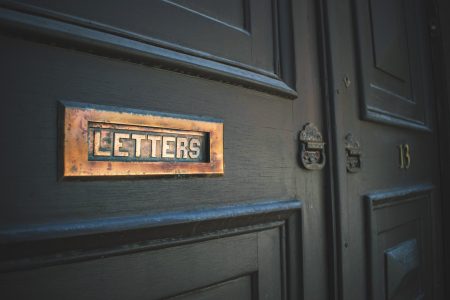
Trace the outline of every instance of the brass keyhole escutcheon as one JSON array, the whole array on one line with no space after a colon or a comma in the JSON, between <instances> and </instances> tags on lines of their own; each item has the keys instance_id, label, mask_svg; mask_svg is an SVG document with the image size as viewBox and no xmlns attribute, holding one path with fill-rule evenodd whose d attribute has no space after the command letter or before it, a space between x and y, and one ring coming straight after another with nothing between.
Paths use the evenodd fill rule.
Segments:
<instances>
[{"instance_id":1,"label":"brass keyhole escutcheon","mask_svg":"<svg viewBox=\"0 0 450 300\"><path fill-rule=\"evenodd\" d=\"M307 123L300 132L299 135L300 146L299 153L301 163L304 168L308 170L320 170L324 167L326 162L325 149L325 143L319 130L315 125L311 123Z\"/></svg>"},{"instance_id":2,"label":"brass keyhole escutcheon","mask_svg":"<svg viewBox=\"0 0 450 300\"><path fill-rule=\"evenodd\" d=\"M350 133L348 134L347 134L345 138L346 160L346 168L348 173L356 173L360 171L361 169L361 164L362 166L361 160L362 152L360 148L360 142Z\"/></svg>"},{"instance_id":3,"label":"brass keyhole escutcheon","mask_svg":"<svg viewBox=\"0 0 450 300\"><path fill-rule=\"evenodd\" d=\"M400 168L403 169L409 169L411 164L411 158L410 149L410 145L408 144L400 144L398 147L399 151L400 161Z\"/></svg>"}]
</instances>

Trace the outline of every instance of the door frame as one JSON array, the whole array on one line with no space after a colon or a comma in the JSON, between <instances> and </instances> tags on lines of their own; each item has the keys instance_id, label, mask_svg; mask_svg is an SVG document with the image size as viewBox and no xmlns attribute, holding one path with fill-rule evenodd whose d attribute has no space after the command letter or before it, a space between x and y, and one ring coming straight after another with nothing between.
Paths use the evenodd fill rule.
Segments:
<instances>
[{"instance_id":1,"label":"door frame","mask_svg":"<svg viewBox=\"0 0 450 300\"><path fill-rule=\"evenodd\" d=\"M437 128L439 139L439 149L441 192L442 222L443 253L444 265L442 284L444 288L444 294L446 298L450 298L450 203L444 199L450 199L450 187L448 183L450 182L450 159L449 155L450 151L450 90L446 87L450 81L450 77L449 70L446 69L446 63L449 64L450 56L450 48L445 49L445 44L450 43L450 39L447 34L450 32L450 22L446 21L446 17L450 16L450 3L442 0L433 0L428 6L430 18L431 48L432 62L432 69L434 81L434 88L436 103ZM444 28L447 24L447 29Z\"/></svg>"},{"instance_id":2,"label":"door frame","mask_svg":"<svg viewBox=\"0 0 450 300\"><path fill-rule=\"evenodd\" d=\"M329 299L341 299L342 279L341 243L339 225L339 202L340 195L338 167L338 145L335 139L337 135L337 126L335 114L335 88L333 76L332 51L331 40L329 0L316 0L317 21L318 31L321 35L318 39L319 59L320 64L319 66L322 84L323 124L325 140L327 141L328 145L326 152L328 162L324 168L325 176L324 184L327 207L325 214L327 229L327 236L326 241L328 249L327 253L328 269L328 291Z\"/></svg>"}]
</instances>

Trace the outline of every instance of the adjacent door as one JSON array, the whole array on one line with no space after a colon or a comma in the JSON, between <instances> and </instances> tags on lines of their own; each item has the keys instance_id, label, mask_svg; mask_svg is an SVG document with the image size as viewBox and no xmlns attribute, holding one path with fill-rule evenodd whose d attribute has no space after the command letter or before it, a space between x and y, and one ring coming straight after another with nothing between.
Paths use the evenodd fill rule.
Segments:
<instances>
[{"instance_id":1,"label":"adjacent door","mask_svg":"<svg viewBox=\"0 0 450 300\"><path fill-rule=\"evenodd\" d=\"M337 159L337 169L335 173L339 188L337 207L339 273L340 299L442 299L442 265L440 217L439 157L430 45L432 30L429 25L431 2L418 0L364 0L357 1L328 1L328 11L333 81L331 89L334 101L336 127L335 132Z\"/></svg>"}]
</instances>

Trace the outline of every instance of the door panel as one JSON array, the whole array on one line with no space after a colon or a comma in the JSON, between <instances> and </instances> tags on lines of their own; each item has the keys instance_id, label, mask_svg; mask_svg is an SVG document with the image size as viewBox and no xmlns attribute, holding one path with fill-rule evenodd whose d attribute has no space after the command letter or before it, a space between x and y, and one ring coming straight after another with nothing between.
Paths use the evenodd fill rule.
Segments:
<instances>
[{"instance_id":1,"label":"door panel","mask_svg":"<svg viewBox=\"0 0 450 300\"><path fill-rule=\"evenodd\" d=\"M17 1L26 4L45 9L50 13L59 18L68 17L77 21L89 23L94 22L106 26L109 30L132 35L146 39L151 39L155 44L170 45L177 47L184 47L190 51L201 51L236 64L242 64L266 71L274 74L274 61L273 14L272 7L270 1L261 2L256 5L247 1L238 1L226 6L219 1L202 3L189 1L137 1L124 3L119 1L106 1L84 2L60 1ZM261 33L266 32L273 33L268 36ZM128 18L131 13L134 18Z\"/></svg>"},{"instance_id":2,"label":"door panel","mask_svg":"<svg viewBox=\"0 0 450 300\"><path fill-rule=\"evenodd\" d=\"M424 17L421 13L424 9L422 1L405 1L401 0L389 1L372 1L366 0L364 1L355 1L354 15L357 22L356 30L357 34L360 75L363 80L361 84L361 111L365 119L401 126L405 126L423 130L429 128L427 98L427 86L422 84L430 79L422 58L426 53L424 47L426 41L424 28L420 25L424 23Z\"/></svg>"},{"instance_id":3,"label":"door panel","mask_svg":"<svg viewBox=\"0 0 450 300\"><path fill-rule=\"evenodd\" d=\"M18 149L34 149L34 156L22 155L20 160L5 161L7 167L1 171L5 179L4 184L14 187L15 196L4 200L10 210L1 210L2 222L37 224L57 220L70 212L70 219L74 220L99 217L103 215L114 216L138 214L147 209L158 210L182 208L188 204L187 195L191 195L196 201L188 205L193 209L201 207L206 203L219 205L231 201L248 201L260 199L294 199L293 167L290 162L295 155L295 148L283 146L292 143L289 120L284 117L291 114L290 100L283 102L278 98L246 90L234 87L184 76L176 73L152 69L77 52L48 47L27 42L2 39L3 50L14 54L20 62L11 60L4 54L3 65L10 75L4 79L16 101L9 105L8 114L2 121L6 125L14 123L18 131L25 132L21 138L12 131L2 132L5 138L14 142L17 147L6 150L5 156L15 157ZM227 119L224 138L226 173L224 177L174 180L170 178L153 180L121 180L59 181L57 153L57 109L59 100L68 100L135 108L157 111L209 116ZM40 124L32 133L29 129L29 124ZM26 90L22 88L27 82L29 86ZM239 151L226 150L238 147ZM254 149L264 149L255 154ZM222 101L225 94L228 101ZM237 112L233 107L241 107ZM215 93L223 95L218 98ZM234 195L229 195L231 189Z\"/></svg>"},{"instance_id":4,"label":"door panel","mask_svg":"<svg viewBox=\"0 0 450 300\"><path fill-rule=\"evenodd\" d=\"M10 9L3 10L3 26L10 31L24 30L36 39L97 53L107 56L172 70L181 70L194 75L251 87L293 99L297 94L295 90L295 72L293 68L292 29L289 1L258 1L258 5L249 0L241 1L222 9L218 6L204 3L187 4L182 2L154 0L152 1L137 1L124 3L111 1L78 2L64 1L9 1L3 5ZM33 35L33 30L39 30L39 36ZM236 21L243 24L228 24Z\"/></svg>"},{"instance_id":5,"label":"door panel","mask_svg":"<svg viewBox=\"0 0 450 300\"><path fill-rule=\"evenodd\" d=\"M373 299L415 299L425 297L425 291L431 291L430 280L426 275L431 273L430 268L432 259L430 246L432 242L429 233L431 229L430 224L430 207L432 186L414 186L414 187L374 193L365 196L367 207L369 252L368 256L370 260L371 270L370 276L371 280L370 288Z\"/></svg>"},{"instance_id":6,"label":"door panel","mask_svg":"<svg viewBox=\"0 0 450 300\"><path fill-rule=\"evenodd\" d=\"M167 248L158 250L127 254L73 264L40 268L36 270L12 273L1 276L1 291L4 299L59 299L159 299L168 297L178 299L224 299L237 295L239 299L280 299L282 291L280 240L280 230L276 228L253 233ZM236 249L240 249L239 255L236 255Z\"/></svg>"}]
</instances>

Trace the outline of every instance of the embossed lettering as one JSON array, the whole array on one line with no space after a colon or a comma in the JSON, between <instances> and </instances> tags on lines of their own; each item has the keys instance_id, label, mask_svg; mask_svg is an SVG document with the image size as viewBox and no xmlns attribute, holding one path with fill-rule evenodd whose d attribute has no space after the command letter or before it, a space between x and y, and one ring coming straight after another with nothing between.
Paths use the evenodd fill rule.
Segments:
<instances>
[{"instance_id":1,"label":"embossed lettering","mask_svg":"<svg viewBox=\"0 0 450 300\"><path fill-rule=\"evenodd\" d=\"M91 137L90 156L90 160L108 160L119 161L126 157L126 161L165 161L170 160L193 161L201 161L205 158L203 157L205 135L180 132L178 133L173 130L166 132L159 130L154 132L150 129L146 132L140 127L121 126L117 124L117 127L106 124L103 125L97 125L89 128ZM101 128L104 126L109 128ZM135 128L140 130L132 130Z\"/></svg>"},{"instance_id":2,"label":"embossed lettering","mask_svg":"<svg viewBox=\"0 0 450 300\"><path fill-rule=\"evenodd\" d=\"M135 141L135 155L136 157L140 157L141 155L141 150L142 146L141 141L146 139L146 135L144 134L132 134L132 139L136 140Z\"/></svg>"},{"instance_id":3,"label":"embossed lettering","mask_svg":"<svg viewBox=\"0 0 450 300\"><path fill-rule=\"evenodd\" d=\"M162 157L165 158L174 158L175 156L175 137L169 136L163 136L162 141Z\"/></svg>"},{"instance_id":4,"label":"embossed lettering","mask_svg":"<svg viewBox=\"0 0 450 300\"><path fill-rule=\"evenodd\" d=\"M188 146L188 139L183 137L178 137L177 140L177 148L176 157L177 159L184 158L188 158L188 151L189 153Z\"/></svg>"},{"instance_id":5,"label":"embossed lettering","mask_svg":"<svg viewBox=\"0 0 450 300\"><path fill-rule=\"evenodd\" d=\"M189 156L192 158L198 158L200 154L200 143L199 139L195 138L192 138L190 142L190 149Z\"/></svg>"},{"instance_id":6,"label":"embossed lettering","mask_svg":"<svg viewBox=\"0 0 450 300\"><path fill-rule=\"evenodd\" d=\"M111 156L111 147L110 150L102 150L102 133L106 133L103 131L95 131L94 136L94 155L97 156Z\"/></svg>"},{"instance_id":7,"label":"embossed lettering","mask_svg":"<svg viewBox=\"0 0 450 300\"><path fill-rule=\"evenodd\" d=\"M154 157L160 156L161 151L157 149L160 149L161 140L161 136L158 136L148 135L148 140L152 141L151 142L151 157L156 158Z\"/></svg>"},{"instance_id":8,"label":"embossed lettering","mask_svg":"<svg viewBox=\"0 0 450 300\"><path fill-rule=\"evenodd\" d=\"M123 139L128 139L130 138L130 134L124 133L115 133L114 136L114 156L126 157L130 155L129 154L127 151L123 151L122 149L123 145Z\"/></svg>"},{"instance_id":9,"label":"embossed lettering","mask_svg":"<svg viewBox=\"0 0 450 300\"><path fill-rule=\"evenodd\" d=\"M63 102L59 108L61 132L60 143L62 152L60 169L62 178L77 177L108 176L181 176L197 174L202 175L220 175L224 174L223 153L223 121L208 118L177 115L155 112L134 110L129 111L120 107L111 107L71 102Z\"/></svg>"}]
</instances>

